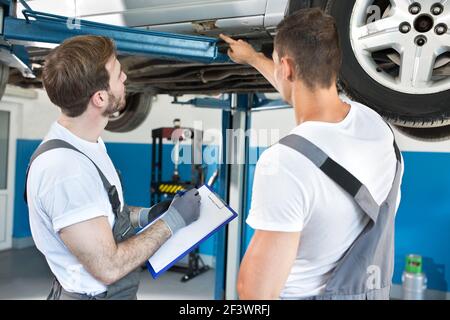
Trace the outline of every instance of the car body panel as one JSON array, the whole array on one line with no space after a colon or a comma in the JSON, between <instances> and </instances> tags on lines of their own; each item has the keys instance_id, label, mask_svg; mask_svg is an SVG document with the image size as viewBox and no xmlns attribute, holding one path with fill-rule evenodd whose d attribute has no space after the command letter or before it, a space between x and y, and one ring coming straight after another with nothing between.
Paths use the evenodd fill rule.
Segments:
<instances>
[{"instance_id":1,"label":"car body panel","mask_svg":"<svg viewBox=\"0 0 450 320\"><path fill-rule=\"evenodd\" d=\"M267 0L198 0L194 1L176 0L148 0L144 1L140 0L123 0L97 1L94 6L92 1L82 0L73 1L71 0L33 0L35 1L28 1L33 10L79 18L96 22L105 23L122 26L134 27L167 24L191 21L211 20L229 18L251 16L263 16L266 11Z\"/></svg>"}]
</instances>

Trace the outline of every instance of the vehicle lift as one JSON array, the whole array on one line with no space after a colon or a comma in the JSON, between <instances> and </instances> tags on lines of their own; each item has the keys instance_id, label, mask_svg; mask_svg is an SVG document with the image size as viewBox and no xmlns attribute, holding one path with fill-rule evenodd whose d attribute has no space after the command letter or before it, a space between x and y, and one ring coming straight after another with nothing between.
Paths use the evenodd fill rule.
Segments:
<instances>
[{"instance_id":1,"label":"vehicle lift","mask_svg":"<svg viewBox=\"0 0 450 320\"><path fill-rule=\"evenodd\" d=\"M34 12L24 0L0 0L0 61L10 67L18 69L24 77L35 78L25 45L52 47L73 36L90 34L105 36L114 40L119 54L148 55L165 59L198 62L207 64L231 62L226 54L219 52L218 39L202 36L194 36L135 29L98 23L35 11ZM197 98L181 102L174 98L174 104L187 104L202 108L222 109L222 150L219 164L217 193L238 212L243 213L226 227L217 233L215 289L215 299L236 299L236 284L239 267L245 248L241 245L246 238L245 217L248 211L249 140L247 136L243 145L227 138L227 130L232 129L248 130L251 126L251 113L257 111L290 108L283 100L271 100L260 94L226 94L219 98ZM25 19L16 18L17 1L26 9L22 11ZM236 155L244 162L234 163L232 158Z\"/></svg>"},{"instance_id":2,"label":"vehicle lift","mask_svg":"<svg viewBox=\"0 0 450 320\"><path fill-rule=\"evenodd\" d=\"M21 11L25 19L16 18L17 0L0 0L0 17L1 21L0 38L0 57L3 62L21 71L24 77L34 78L27 54L22 44L42 45L42 47L52 47L64 41L65 39L79 35L97 35L109 37L114 40L119 54L151 55L151 56L174 60L193 61L207 63L230 61L227 55L219 52L217 44L219 39L200 36L194 36L143 30L98 23L41 12L33 11L25 1L18 0L25 9Z\"/></svg>"}]
</instances>

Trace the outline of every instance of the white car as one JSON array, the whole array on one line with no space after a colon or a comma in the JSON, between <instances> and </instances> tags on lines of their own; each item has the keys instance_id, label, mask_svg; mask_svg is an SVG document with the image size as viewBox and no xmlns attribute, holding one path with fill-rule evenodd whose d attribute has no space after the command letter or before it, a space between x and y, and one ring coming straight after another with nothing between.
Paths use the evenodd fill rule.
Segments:
<instances>
[{"instance_id":1,"label":"white car","mask_svg":"<svg viewBox=\"0 0 450 320\"><path fill-rule=\"evenodd\" d=\"M301 8L318 6L336 18L343 54L343 64L339 79L339 88L351 97L371 107L412 137L429 140L446 138L450 137L450 1L434 0L344 0L229 0L222 1L206 0L187 1L183 0L99 0L94 2L85 0L35 0L27 2L34 10L110 24L144 29L211 36L216 37L221 32L248 40L259 50L270 56L277 25L284 17ZM228 63L207 65L198 63L186 63L136 56L120 57L128 76L128 109L110 121L107 129L121 132L131 130L143 122L150 109L151 95L158 93L165 93L173 95L192 94L214 94L224 92L270 92L274 90L263 77L250 67ZM12 71L8 82L25 87L41 87L39 76L46 49L29 47L28 50L38 78L34 80L25 79L16 71Z\"/></svg>"}]
</instances>

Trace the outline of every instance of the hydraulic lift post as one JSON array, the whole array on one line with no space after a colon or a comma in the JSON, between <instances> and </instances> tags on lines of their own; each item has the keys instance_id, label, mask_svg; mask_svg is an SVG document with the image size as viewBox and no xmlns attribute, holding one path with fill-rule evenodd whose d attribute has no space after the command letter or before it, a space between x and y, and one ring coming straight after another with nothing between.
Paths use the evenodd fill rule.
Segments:
<instances>
[{"instance_id":1,"label":"hydraulic lift post","mask_svg":"<svg viewBox=\"0 0 450 320\"><path fill-rule=\"evenodd\" d=\"M216 274L215 299L237 299L236 283L239 266L245 251L245 244L247 236L247 229L245 222L249 207L249 190L250 138L246 133L244 141L235 141L232 135L235 130L243 130L247 133L251 127L252 113L267 110L274 110L292 108L281 99L269 99L263 94L225 94L220 98L196 98L186 101L175 100L171 103L184 105L186 104L201 108L222 109L222 144L221 157L219 165L219 183L217 189L219 195L228 203L240 213L239 217L217 233L216 238ZM236 155L239 150L244 152ZM227 254L219 254L223 251Z\"/></svg>"}]
</instances>

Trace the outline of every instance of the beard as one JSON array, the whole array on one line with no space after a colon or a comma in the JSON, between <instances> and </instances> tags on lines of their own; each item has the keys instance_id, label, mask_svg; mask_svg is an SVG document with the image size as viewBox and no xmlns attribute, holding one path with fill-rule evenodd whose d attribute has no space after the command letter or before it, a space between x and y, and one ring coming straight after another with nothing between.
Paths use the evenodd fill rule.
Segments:
<instances>
[{"instance_id":1,"label":"beard","mask_svg":"<svg viewBox=\"0 0 450 320\"><path fill-rule=\"evenodd\" d=\"M108 93L108 98L110 103L106 109L103 113L103 116L108 117L109 117L115 113L120 111L124 109L126 104L125 95L126 94L122 94L120 97L116 97L113 93L109 92Z\"/></svg>"}]
</instances>

